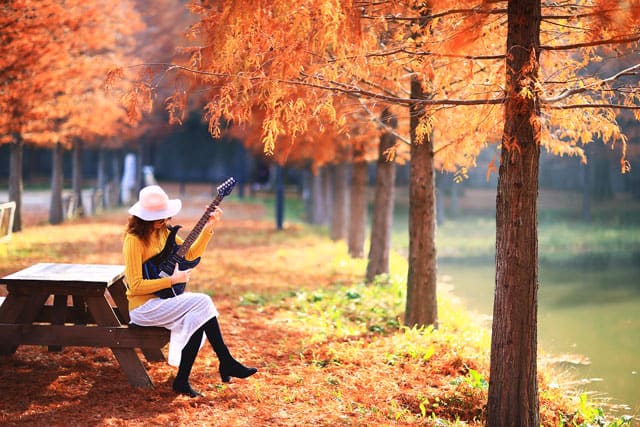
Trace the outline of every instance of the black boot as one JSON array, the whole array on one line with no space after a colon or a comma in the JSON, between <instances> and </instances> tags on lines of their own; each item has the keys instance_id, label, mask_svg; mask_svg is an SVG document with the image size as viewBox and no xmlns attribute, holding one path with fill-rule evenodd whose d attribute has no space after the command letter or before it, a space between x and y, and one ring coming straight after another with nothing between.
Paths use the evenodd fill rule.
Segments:
<instances>
[{"instance_id":1,"label":"black boot","mask_svg":"<svg viewBox=\"0 0 640 427\"><path fill-rule=\"evenodd\" d=\"M181 359L177 374L172 386L173 390L177 393L186 395L193 398L195 397L202 396L202 394L192 388L188 381L193 363L194 363L202 340L203 332L203 328L200 328L193 334L181 352Z\"/></svg>"},{"instance_id":2,"label":"black boot","mask_svg":"<svg viewBox=\"0 0 640 427\"><path fill-rule=\"evenodd\" d=\"M230 382L231 377L242 378L246 378L256 373L258 368L251 367L247 367L234 359L231 355L222 337L218 322L216 316L207 322L204 326L205 332L219 360L219 373L223 382Z\"/></svg>"},{"instance_id":3,"label":"black boot","mask_svg":"<svg viewBox=\"0 0 640 427\"><path fill-rule=\"evenodd\" d=\"M230 360L223 363L222 361L220 362L219 371L221 378L223 382L227 383L231 381L231 377L242 378L246 378L256 373L258 368L252 367L247 367L242 364L234 359L232 357Z\"/></svg>"}]
</instances>

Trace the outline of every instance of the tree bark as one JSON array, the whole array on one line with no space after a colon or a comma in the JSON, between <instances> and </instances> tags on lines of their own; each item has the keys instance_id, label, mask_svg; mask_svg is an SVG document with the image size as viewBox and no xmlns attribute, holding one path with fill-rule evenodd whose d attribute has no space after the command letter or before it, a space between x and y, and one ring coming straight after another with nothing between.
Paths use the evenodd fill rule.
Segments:
<instances>
[{"instance_id":1,"label":"tree bark","mask_svg":"<svg viewBox=\"0 0 640 427\"><path fill-rule=\"evenodd\" d=\"M539 37L541 14L540 0L515 0L508 3L507 72L504 132L503 136L496 202L496 279L491 348L491 360L487 426L501 426L538 427L540 423L537 384L537 296L538 282L537 209L540 128L536 125L540 112L535 84L538 80ZM533 96L521 96L523 85L527 85Z\"/></svg>"},{"instance_id":2,"label":"tree bark","mask_svg":"<svg viewBox=\"0 0 640 427\"><path fill-rule=\"evenodd\" d=\"M375 186L372 215L372 222L370 234L370 244L366 274L366 282L372 282L377 275L389 273L389 256L395 194L396 167L394 162L387 160L386 153L396 142L396 138L393 133L387 132L382 134L380 138L376 171ZM397 118L386 109L381 118L386 125L392 128L397 128Z\"/></svg>"},{"instance_id":3,"label":"tree bark","mask_svg":"<svg viewBox=\"0 0 640 427\"><path fill-rule=\"evenodd\" d=\"M14 140L10 145L10 171L8 191L9 201L14 201L16 205L14 213L14 219L12 232L18 232L22 230L22 206L23 184L23 173L22 169L23 155L23 142L21 136L15 133Z\"/></svg>"},{"instance_id":4,"label":"tree bark","mask_svg":"<svg viewBox=\"0 0 640 427\"><path fill-rule=\"evenodd\" d=\"M424 135L422 143L417 143L416 130L421 120L425 115L424 107L415 104L411 109L410 127L411 143L410 183L409 188L410 197L409 208L409 263L407 281L407 295L405 317L406 326L419 326L432 325L437 327L436 268L436 247L435 243L436 221L435 176L433 141L431 135ZM411 99L424 99L425 95L421 83L414 77L411 82Z\"/></svg>"},{"instance_id":5,"label":"tree bark","mask_svg":"<svg viewBox=\"0 0 640 427\"><path fill-rule=\"evenodd\" d=\"M123 156L121 150L113 153L111 160L112 177L111 184L111 188L109 202L109 207L122 206L121 181L122 172L121 169L121 160Z\"/></svg>"},{"instance_id":6,"label":"tree bark","mask_svg":"<svg viewBox=\"0 0 640 427\"><path fill-rule=\"evenodd\" d=\"M356 258L364 258L364 245L366 232L367 210L367 163L357 152L353 154L355 159L353 164L350 191L350 210L348 233L349 233L348 242L348 250L351 257Z\"/></svg>"},{"instance_id":7,"label":"tree bark","mask_svg":"<svg viewBox=\"0 0 640 427\"><path fill-rule=\"evenodd\" d=\"M334 166L333 171L333 191L332 214L330 230L330 238L334 241L347 239L348 213L348 178L349 166L347 162L342 162Z\"/></svg>"},{"instance_id":8,"label":"tree bark","mask_svg":"<svg viewBox=\"0 0 640 427\"><path fill-rule=\"evenodd\" d=\"M82 159L83 145L82 141L76 139L73 144L72 169L72 188L74 207L73 211L75 216L82 217L84 216L84 209L82 197L82 186L83 182L82 169Z\"/></svg>"},{"instance_id":9,"label":"tree bark","mask_svg":"<svg viewBox=\"0 0 640 427\"><path fill-rule=\"evenodd\" d=\"M611 154L611 150L598 140L596 144L595 142L586 146L590 153L588 159L593 173L591 185L591 194L594 201L603 201L612 200L614 196L613 186L611 178L611 173L612 167L609 158Z\"/></svg>"},{"instance_id":10,"label":"tree bark","mask_svg":"<svg viewBox=\"0 0 640 427\"><path fill-rule=\"evenodd\" d=\"M591 166L589 161L587 163L581 166L582 171L584 180L583 182L582 197L583 195L582 204L582 218L584 222L589 223L591 222ZM588 152L589 147L591 144L584 148Z\"/></svg>"},{"instance_id":11,"label":"tree bark","mask_svg":"<svg viewBox=\"0 0 640 427\"><path fill-rule=\"evenodd\" d=\"M318 169L320 170L310 172L310 205L309 220L311 224L318 225L326 224L327 211L326 210L326 205L322 188L322 180L323 168Z\"/></svg>"},{"instance_id":12,"label":"tree bark","mask_svg":"<svg viewBox=\"0 0 640 427\"><path fill-rule=\"evenodd\" d=\"M275 210L276 230L283 230L285 203L285 192L284 171L284 167L280 165L276 165L275 182Z\"/></svg>"},{"instance_id":13,"label":"tree bark","mask_svg":"<svg viewBox=\"0 0 640 427\"><path fill-rule=\"evenodd\" d=\"M326 225L330 224L332 220L333 210L333 188L332 184L333 166L326 166L321 169L321 188L322 194L323 206L325 213L323 220L323 224Z\"/></svg>"},{"instance_id":14,"label":"tree bark","mask_svg":"<svg viewBox=\"0 0 640 427\"><path fill-rule=\"evenodd\" d=\"M96 185L94 189L100 197L99 202L101 207L107 207L107 185L106 162L106 150L104 147L100 147L98 152L98 156L97 173ZM95 199L94 203L98 201Z\"/></svg>"},{"instance_id":15,"label":"tree bark","mask_svg":"<svg viewBox=\"0 0 640 427\"><path fill-rule=\"evenodd\" d=\"M63 165L64 147L59 143L57 143L54 148L52 154L51 190L49 213L49 224L59 224L64 221L64 217L62 197L64 181L63 176Z\"/></svg>"}]
</instances>

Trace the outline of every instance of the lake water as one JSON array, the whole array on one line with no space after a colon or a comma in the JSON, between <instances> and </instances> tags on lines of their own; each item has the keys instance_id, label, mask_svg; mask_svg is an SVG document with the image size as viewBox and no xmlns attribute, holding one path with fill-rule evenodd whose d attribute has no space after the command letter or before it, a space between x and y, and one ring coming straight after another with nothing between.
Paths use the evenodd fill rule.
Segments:
<instances>
[{"instance_id":1,"label":"lake water","mask_svg":"<svg viewBox=\"0 0 640 427\"><path fill-rule=\"evenodd\" d=\"M610 405L623 405L609 409L605 408L606 413L640 415L640 268L632 266L618 266L614 268L590 268L586 266L546 266L542 264L539 269L539 289L538 330L539 354L548 353L559 356L568 355L564 358L569 362L561 364L578 380L591 380L578 386L591 393L593 399L605 399ZM466 262L459 260L446 260L438 264L439 277L449 276L454 287L454 294L462 300L468 308L480 314L490 316L492 312L495 277L495 266L489 262ZM588 364L572 363L581 361L582 356L587 358Z\"/></svg>"}]
</instances>

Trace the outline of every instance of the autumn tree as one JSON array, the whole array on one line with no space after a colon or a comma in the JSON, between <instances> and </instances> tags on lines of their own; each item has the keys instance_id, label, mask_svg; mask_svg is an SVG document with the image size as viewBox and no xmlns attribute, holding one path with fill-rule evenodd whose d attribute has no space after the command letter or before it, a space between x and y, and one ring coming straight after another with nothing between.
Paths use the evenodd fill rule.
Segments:
<instances>
[{"instance_id":1,"label":"autumn tree","mask_svg":"<svg viewBox=\"0 0 640 427\"><path fill-rule=\"evenodd\" d=\"M393 132L398 126L398 119L390 109L386 109L381 113L381 118L386 130L380 136L376 169L376 175L370 244L366 273L365 277L368 282L372 282L377 275L389 273L390 238L392 229L395 188L395 162L389 160L390 153L396 146L396 137Z\"/></svg>"},{"instance_id":2,"label":"autumn tree","mask_svg":"<svg viewBox=\"0 0 640 427\"><path fill-rule=\"evenodd\" d=\"M119 62L125 59L114 52L125 46L136 26L136 16L127 2L89 4L75 1L65 2L56 1L34 2L26 0L5 2L1 7L0 32L4 52L0 61L0 142L11 145L11 158L9 195L17 203L15 231L21 228L21 201L22 185L21 156L23 143L29 143L44 146L56 146L70 144L71 139L85 137L93 132L91 122L103 128L108 127L110 116L105 110L102 115L91 108L100 105L92 95L98 92L103 80L98 75L104 76L107 68L96 69L106 61ZM112 111L119 111L118 116L124 117L125 111L112 101ZM61 176L55 175L53 181L57 186ZM60 163L54 159L54 166Z\"/></svg>"},{"instance_id":3,"label":"autumn tree","mask_svg":"<svg viewBox=\"0 0 640 427\"><path fill-rule=\"evenodd\" d=\"M638 64L606 74L586 72L593 64L615 58L617 49L611 47L637 42L640 37L635 28L640 12L640 3L632 2L622 5L617 2L597 1L574 2L570 5L543 4L538 0L517 0L508 2L506 11L499 4L489 5L484 9L449 11L454 14L463 13L468 21L462 25L471 35L479 20L485 22L493 15L507 14L505 65L504 122L496 201L496 280L491 349L491 364L487 425L539 426L536 358L537 354L537 306L538 272L537 211L538 178L540 149L545 148L558 155L571 154L584 157L583 149L578 144L586 144L596 139L612 144L617 142L622 147L621 164L623 172L628 168L624 155L625 141L616 120L616 111L627 108L637 111L638 99L637 85L623 81L619 78L638 69Z\"/></svg>"},{"instance_id":4,"label":"autumn tree","mask_svg":"<svg viewBox=\"0 0 640 427\"><path fill-rule=\"evenodd\" d=\"M637 42L638 2L632 1L583 0L569 4L543 3L538 0L417 2L296 2L277 0L259 3L221 1L192 4L200 20L193 28L199 39L188 65L167 64L166 69L191 75L198 84L216 88L205 108L213 135L219 134L222 122L250 123L255 107L263 110L261 142L268 153L276 153L287 135L293 142L309 119L310 104L332 110L335 93L363 100L368 108L382 104L400 106L408 109L412 156L411 197L415 216L423 212L432 218L418 223L409 245L420 250L409 257L408 293L424 310L408 311L407 323L419 325L437 322L435 273L433 167L456 171L461 178L486 144L499 143L500 157L490 164L489 174L499 168L496 223L496 283L488 413L489 425L535 425L539 423L536 378L537 334L537 185L540 148L558 155L585 156L581 146L597 138L606 143L618 143L622 149L621 166L626 169L624 138L615 119L619 108L637 109L637 85L621 83L620 77L638 71L637 65L604 73L587 72L587 65L607 60L618 53L611 47ZM290 88L305 89L306 94L297 100L288 96ZM414 279L427 276L429 280L412 289ZM425 262L430 271L417 270Z\"/></svg>"}]
</instances>

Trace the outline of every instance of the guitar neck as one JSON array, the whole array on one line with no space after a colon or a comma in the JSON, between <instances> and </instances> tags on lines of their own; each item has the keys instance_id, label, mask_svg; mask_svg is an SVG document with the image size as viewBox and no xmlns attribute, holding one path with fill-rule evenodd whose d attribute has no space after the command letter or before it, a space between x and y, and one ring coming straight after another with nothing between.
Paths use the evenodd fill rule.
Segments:
<instances>
[{"instance_id":1,"label":"guitar neck","mask_svg":"<svg viewBox=\"0 0 640 427\"><path fill-rule=\"evenodd\" d=\"M211 203L207 208L202 216L186 238L183 243L179 248L177 253L180 257L184 257L191 246L195 241L200 234L210 217L210 215L215 209L219 205L224 196L218 195Z\"/></svg>"}]
</instances>

